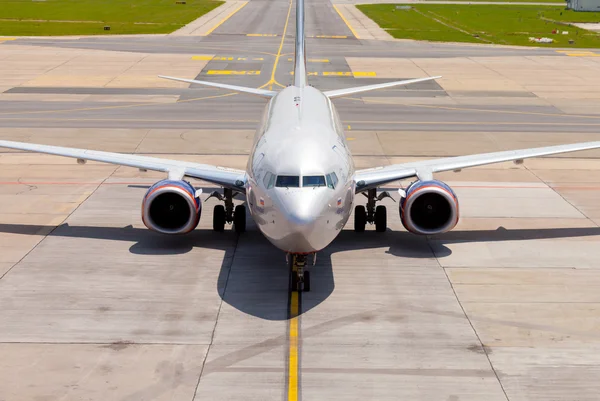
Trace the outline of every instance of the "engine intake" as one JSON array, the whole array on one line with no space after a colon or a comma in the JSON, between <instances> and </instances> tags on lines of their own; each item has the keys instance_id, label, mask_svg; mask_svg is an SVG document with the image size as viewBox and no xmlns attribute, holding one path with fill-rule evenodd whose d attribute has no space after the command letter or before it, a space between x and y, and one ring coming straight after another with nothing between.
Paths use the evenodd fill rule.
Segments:
<instances>
[{"instance_id":1,"label":"engine intake","mask_svg":"<svg viewBox=\"0 0 600 401\"><path fill-rule=\"evenodd\" d=\"M155 184L147 191L142 204L142 219L145 226L151 230L166 234L182 234L187 233L195 229L199 223L201 212L201 203L200 198L196 196L196 191L191 184L185 181L164 180Z\"/></svg>"},{"instance_id":2,"label":"engine intake","mask_svg":"<svg viewBox=\"0 0 600 401\"><path fill-rule=\"evenodd\" d=\"M418 181L410 185L406 191L406 196L401 199L400 206L400 215L402 223L407 230L416 234L427 235L440 234L449 231L455 227L459 218L459 207L457 197L451 188L446 184L440 181L434 180L428 181Z\"/></svg>"}]
</instances>

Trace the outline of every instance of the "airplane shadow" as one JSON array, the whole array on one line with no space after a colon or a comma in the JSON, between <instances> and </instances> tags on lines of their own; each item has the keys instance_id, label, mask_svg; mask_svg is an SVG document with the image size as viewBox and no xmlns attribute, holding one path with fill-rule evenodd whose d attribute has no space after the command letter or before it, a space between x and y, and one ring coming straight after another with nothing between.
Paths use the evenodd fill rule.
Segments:
<instances>
[{"instance_id":1,"label":"airplane shadow","mask_svg":"<svg viewBox=\"0 0 600 401\"><path fill-rule=\"evenodd\" d=\"M55 227L38 225L0 224L0 233L31 235L47 234L51 237L78 238L131 242L130 253L144 255L176 255L188 253L195 248L221 250L225 252L219 273L217 292L224 302L244 313L266 320L288 320L289 276L283 253L271 245L251 223L247 232L239 236L232 231L218 233L205 229L198 229L184 236L164 236L143 228L117 227L74 226L65 224ZM345 229L330 246L318 254L317 265L311 269L311 291L302 296L302 313L309 311L327 299L335 289L332 256L339 252L355 250L389 247L386 252L396 257L422 259L434 257L428 238L416 236L407 232L389 230L385 233L366 232L361 234ZM500 227L494 230L456 231L429 238L436 241L435 258L451 255L451 250L443 245L459 242L486 242L584 237L600 235L600 227L537 229L507 229Z\"/></svg>"}]
</instances>

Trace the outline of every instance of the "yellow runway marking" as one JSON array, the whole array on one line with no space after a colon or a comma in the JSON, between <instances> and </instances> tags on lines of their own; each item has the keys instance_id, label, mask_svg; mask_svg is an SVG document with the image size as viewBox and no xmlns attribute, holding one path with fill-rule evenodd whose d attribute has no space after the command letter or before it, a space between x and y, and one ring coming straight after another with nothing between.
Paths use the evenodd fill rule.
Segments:
<instances>
[{"instance_id":1,"label":"yellow runway marking","mask_svg":"<svg viewBox=\"0 0 600 401\"><path fill-rule=\"evenodd\" d=\"M282 35L282 37L275 59L272 71L270 80L259 88L260 89L264 88L269 86L269 90L272 90L273 85L277 85L283 88L286 87L275 80L275 76L280 57L281 57L284 43L288 27L293 4L293 0L290 0L289 5L288 12L286 17L286 21Z\"/></svg>"},{"instance_id":2,"label":"yellow runway marking","mask_svg":"<svg viewBox=\"0 0 600 401\"><path fill-rule=\"evenodd\" d=\"M567 50L560 50L556 52L562 54L573 57L600 57L600 54L594 52L588 51Z\"/></svg>"},{"instance_id":3,"label":"yellow runway marking","mask_svg":"<svg viewBox=\"0 0 600 401\"><path fill-rule=\"evenodd\" d=\"M245 36L254 37L276 37L280 35L276 34L248 34Z\"/></svg>"},{"instance_id":4,"label":"yellow runway marking","mask_svg":"<svg viewBox=\"0 0 600 401\"><path fill-rule=\"evenodd\" d=\"M292 291L290 297L290 309L289 332L288 357L288 401L297 401L299 389L298 383L299 363L299 293L295 291Z\"/></svg>"},{"instance_id":5,"label":"yellow runway marking","mask_svg":"<svg viewBox=\"0 0 600 401\"><path fill-rule=\"evenodd\" d=\"M209 70L208 72L207 70L207 75L260 75L261 71L256 71L234 70Z\"/></svg>"},{"instance_id":6,"label":"yellow runway marking","mask_svg":"<svg viewBox=\"0 0 600 401\"><path fill-rule=\"evenodd\" d=\"M374 72L354 72L353 75L355 77L366 77L364 76L375 77L376 75L376 73Z\"/></svg>"},{"instance_id":7,"label":"yellow runway marking","mask_svg":"<svg viewBox=\"0 0 600 401\"><path fill-rule=\"evenodd\" d=\"M333 7L338 14L350 30L355 37L356 39L360 39L360 38L349 22L343 15L336 5L333 5Z\"/></svg>"},{"instance_id":8,"label":"yellow runway marking","mask_svg":"<svg viewBox=\"0 0 600 401\"><path fill-rule=\"evenodd\" d=\"M198 56L192 56L191 58L192 60L205 61L209 61L213 60L213 56L208 56L200 55Z\"/></svg>"},{"instance_id":9,"label":"yellow runway marking","mask_svg":"<svg viewBox=\"0 0 600 401\"><path fill-rule=\"evenodd\" d=\"M313 36L310 38L317 38L334 39L344 39L348 38L347 36L343 35L316 35L318 36Z\"/></svg>"},{"instance_id":10,"label":"yellow runway marking","mask_svg":"<svg viewBox=\"0 0 600 401\"><path fill-rule=\"evenodd\" d=\"M1 38L0 36L0 42L9 41L15 40L18 38Z\"/></svg>"},{"instance_id":11,"label":"yellow runway marking","mask_svg":"<svg viewBox=\"0 0 600 401\"><path fill-rule=\"evenodd\" d=\"M216 25L208 31L203 35L201 36L207 36L211 34L211 33L225 22L246 5L249 3L245 2L242 4L232 12L228 15Z\"/></svg>"}]
</instances>

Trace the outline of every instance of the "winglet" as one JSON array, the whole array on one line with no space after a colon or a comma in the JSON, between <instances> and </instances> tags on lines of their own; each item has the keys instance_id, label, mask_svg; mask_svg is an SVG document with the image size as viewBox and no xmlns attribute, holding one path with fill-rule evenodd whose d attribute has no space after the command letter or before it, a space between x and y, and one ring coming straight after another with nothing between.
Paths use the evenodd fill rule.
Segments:
<instances>
[{"instance_id":1,"label":"winglet","mask_svg":"<svg viewBox=\"0 0 600 401\"><path fill-rule=\"evenodd\" d=\"M433 80L441 78L440 76L431 77L421 78L399 81L371 85L335 90L323 92L328 98L335 98L349 95L371 91L375 90L388 88L398 86L402 86L422 82Z\"/></svg>"},{"instance_id":2,"label":"winglet","mask_svg":"<svg viewBox=\"0 0 600 401\"><path fill-rule=\"evenodd\" d=\"M172 77L168 76L164 76L160 75L159 78L167 79L177 81L207 86L219 88L223 89L227 89L239 92L246 93L267 98L271 98L275 96L278 92L272 91L245 87L212 82Z\"/></svg>"}]
</instances>

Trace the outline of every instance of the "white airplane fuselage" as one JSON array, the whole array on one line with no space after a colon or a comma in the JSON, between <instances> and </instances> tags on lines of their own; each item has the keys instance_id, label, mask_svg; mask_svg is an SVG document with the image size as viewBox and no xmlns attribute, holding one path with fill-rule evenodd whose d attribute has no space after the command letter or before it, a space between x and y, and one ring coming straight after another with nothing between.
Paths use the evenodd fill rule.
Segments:
<instances>
[{"instance_id":1,"label":"white airplane fuselage","mask_svg":"<svg viewBox=\"0 0 600 401\"><path fill-rule=\"evenodd\" d=\"M247 178L246 191L248 207L253 218L266 238L278 248L290 253L307 254L321 250L334 240L347 222L353 208L355 189L353 160L347 145L342 124L330 99L318 90L310 86L302 87L290 86L281 91L269 101L257 130L247 168Z\"/></svg>"}]
</instances>

